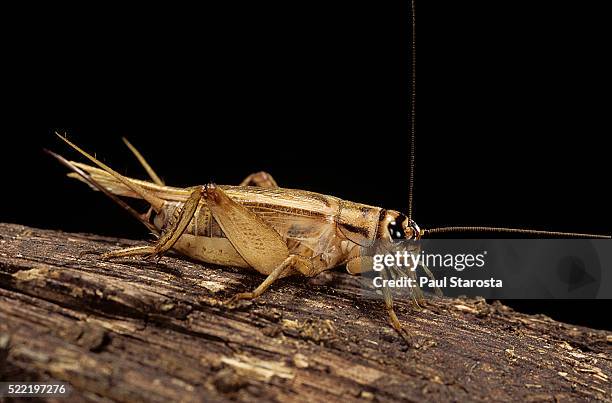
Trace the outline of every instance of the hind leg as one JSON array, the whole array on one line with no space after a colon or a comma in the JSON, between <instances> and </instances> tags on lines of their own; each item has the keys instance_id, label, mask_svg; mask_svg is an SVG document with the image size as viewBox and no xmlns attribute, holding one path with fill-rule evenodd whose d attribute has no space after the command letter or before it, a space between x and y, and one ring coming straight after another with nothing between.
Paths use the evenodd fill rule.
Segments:
<instances>
[{"instance_id":1,"label":"hind leg","mask_svg":"<svg viewBox=\"0 0 612 403\"><path fill-rule=\"evenodd\" d=\"M191 193L189 198L181 208L176 210L175 214L171 219L166 229L161 235L155 245L147 246L131 247L103 254L103 258L110 258L141 255L147 255L147 258L152 257L160 257L171 248L178 240L185 230L192 219L197 209L198 204L203 195L204 187L199 187Z\"/></svg>"},{"instance_id":2,"label":"hind leg","mask_svg":"<svg viewBox=\"0 0 612 403\"><path fill-rule=\"evenodd\" d=\"M204 196L207 206L216 222L221 226L228 240L246 263L253 268L267 277L254 291L236 294L230 301L256 298L278 279L287 275L299 273L305 276L313 276L319 271L309 259L290 253L286 243L274 228L270 226L249 209L233 200L221 189L210 184L206 189Z\"/></svg>"}]
</instances>

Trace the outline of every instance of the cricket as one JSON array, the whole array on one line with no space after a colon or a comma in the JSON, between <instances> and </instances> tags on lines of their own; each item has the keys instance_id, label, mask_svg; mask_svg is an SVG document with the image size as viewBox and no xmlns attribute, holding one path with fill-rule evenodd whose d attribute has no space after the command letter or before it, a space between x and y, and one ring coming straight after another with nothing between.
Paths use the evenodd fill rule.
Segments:
<instances>
[{"instance_id":1,"label":"cricket","mask_svg":"<svg viewBox=\"0 0 612 403\"><path fill-rule=\"evenodd\" d=\"M415 4L411 1L412 29L411 52L410 146L409 195L407 214L374 206L367 205L309 191L281 188L269 173L259 172L249 175L237 186L208 184L186 188L169 187L164 183L142 155L126 138L122 139L151 178L147 181L123 176L57 132L57 136L96 166L68 160L54 152L47 152L72 171L68 176L79 180L108 196L149 229L158 238L154 244L127 248L104 253L101 258L108 259L136 256L158 259L171 250L195 260L216 265L253 269L266 277L253 291L238 293L224 303L230 306L240 300L257 298L279 279L294 275L311 277L343 265L351 276L376 269L373 257L362 252L377 241L397 242L408 241L411 256L420 254L418 239L446 233L499 233L554 237L611 238L605 235L542 231L527 229L487 227L445 227L425 229L419 227L412 218L412 207L415 164L416 45ZM436 295L442 295L431 272L423 262L413 260L412 264L381 271L383 284L408 278L415 285L409 290L417 307L423 296L415 273L418 265L430 280L419 284L432 284ZM382 291L385 307L391 325L409 345L414 346L410 336L402 326L394 310L391 289L383 285ZM121 198L142 199L151 206L146 213L139 213Z\"/></svg>"},{"instance_id":2,"label":"cricket","mask_svg":"<svg viewBox=\"0 0 612 403\"><path fill-rule=\"evenodd\" d=\"M391 242L417 240L440 233L477 232L515 233L542 236L611 238L601 235L542 231L526 229L478 227L446 227L427 229L420 228L411 217L400 212L340 199L336 197L308 191L280 188L269 173L260 172L249 175L237 186L209 184L184 188L166 186L138 150L124 137L125 143L148 173L150 180L146 181L123 176L57 132L58 137L96 166L69 160L53 152L47 152L72 171L68 176L79 180L108 196L148 228L158 238L154 244L125 248L105 253L100 257L107 259L135 256L158 259L171 250L195 260L216 265L253 269L266 277L258 287L249 292L238 293L224 303L230 306L240 300L257 298L279 279L293 275L312 277L322 272L344 265L349 274L356 275L373 268L372 257L362 254L363 247L380 240ZM407 343L411 345L411 338L403 328L394 310L391 290L386 286L381 289L389 322ZM382 272L384 278L410 278L417 284L414 266L397 266L397 273ZM139 213L122 198L141 199L151 206L146 213ZM419 287L413 287L412 292L416 305L423 298ZM434 285L432 273L421 263L421 267Z\"/></svg>"}]
</instances>

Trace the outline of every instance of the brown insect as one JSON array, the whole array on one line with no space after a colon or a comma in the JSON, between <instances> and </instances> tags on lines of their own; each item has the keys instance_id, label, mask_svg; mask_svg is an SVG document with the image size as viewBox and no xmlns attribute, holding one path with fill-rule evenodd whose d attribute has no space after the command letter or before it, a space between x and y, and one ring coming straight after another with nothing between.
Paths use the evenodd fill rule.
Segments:
<instances>
[{"instance_id":1,"label":"brown insect","mask_svg":"<svg viewBox=\"0 0 612 403\"><path fill-rule=\"evenodd\" d=\"M292 275L315 276L323 271L344 265L349 273L356 274L372 269L372 257L363 252L378 240L386 241L390 244L402 240L415 241L426 235L467 231L574 237L610 238L609 236L503 228L477 227L447 227L421 230L412 219L412 206L415 151L415 120L416 46L415 3L411 2L412 42L411 142L408 217L400 212L348 201L331 196L300 190L279 188L270 174L260 172L250 175L238 186L219 186L212 184L181 189L165 185L139 152L125 138L124 141L148 173L152 181L136 180L119 174L62 136L57 135L98 167L67 160L54 153L49 152L72 171L69 176L80 180L101 191L120 205L159 237L155 244L122 249L104 254L103 258L134 256L159 257L171 249L197 260L209 263L255 269L268 277L253 291L236 294L228 302L256 298L278 279ZM382 290L386 308L392 325L410 345L410 339L394 312L391 291L386 285ZM120 197L141 198L151 206L146 214L139 214ZM406 267L393 274L415 279L415 267ZM414 286L411 290L417 302L422 296L420 289ZM408 243L414 246L411 252L418 253L418 243ZM433 277L428 268L421 265L427 276ZM382 271L383 278L388 278L389 273Z\"/></svg>"},{"instance_id":2,"label":"brown insect","mask_svg":"<svg viewBox=\"0 0 612 403\"><path fill-rule=\"evenodd\" d=\"M183 188L166 186L142 156L128 141L123 139L150 175L151 181L138 180L121 175L59 134L60 138L92 162L95 166L67 160L54 153L49 152L72 171L69 176L78 179L103 192L123 207L159 237L155 244L126 248L103 254L105 259L133 256L159 257L171 249L191 258L208 263L254 269L267 277L255 290L234 295L227 303L258 297L278 279L292 275L315 276L323 271L344 265L350 274L358 274L371 268L371 256L363 255L361 246L371 245L376 241L417 240L426 235L465 230L473 230L567 236L600 237L592 235L501 228L459 227L420 229L413 220L400 212L348 201L331 196L306 191L280 188L270 174L263 172L250 175L238 186L220 186L213 184ZM394 311L391 293L387 287L382 288L384 300L393 327L409 342L409 337L403 329ZM147 213L139 214L120 197L143 199L151 206ZM415 277L414 269L406 268L400 275ZM422 297L417 287L416 299ZM427 267L422 268L431 276Z\"/></svg>"}]
</instances>

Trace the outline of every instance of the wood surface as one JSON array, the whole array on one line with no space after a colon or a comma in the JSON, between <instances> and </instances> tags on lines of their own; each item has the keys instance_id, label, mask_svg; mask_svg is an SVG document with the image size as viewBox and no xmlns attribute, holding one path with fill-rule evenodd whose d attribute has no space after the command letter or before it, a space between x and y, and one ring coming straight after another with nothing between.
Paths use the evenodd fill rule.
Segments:
<instances>
[{"instance_id":1,"label":"wood surface","mask_svg":"<svg viewBox=\"0 0 612 403\"><path fill-rule=\"evenodd\" d=\"M38 229L0 223L0 381L68 381L74 388L70 401L284 401L348 402L353 401L612 401L612 333L560 323L540 315L532 316L518 313L499 303L490 304L478 299L445 299L428 302L419 310L408 301L396 301L397 314L419 348L409 348L388 323L382 301L362 298L359 280L338 269L311 279L295 277L282 280L258 299L228 310L221 302L235 293L253 289L264 278L255 272L198 263L178 256L163 257L158 263L133 258L102 262L96 254L124 246L143 244L137 241Z\"/></svg>"}]
</instances>

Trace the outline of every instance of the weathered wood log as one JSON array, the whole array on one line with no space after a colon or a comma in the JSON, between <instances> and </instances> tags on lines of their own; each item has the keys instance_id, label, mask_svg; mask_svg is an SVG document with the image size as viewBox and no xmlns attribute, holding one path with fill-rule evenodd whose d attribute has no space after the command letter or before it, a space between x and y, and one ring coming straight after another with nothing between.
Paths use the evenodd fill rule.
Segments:
<instances>
[{"instance_id":1,"label":"weathered wood log","mask_svg":"<svg viewBox=\"0 0 612 403\"><path fill-rule=\"evenodd\" d=\"M0 223L0 380L66 380L74 387L73 398L88 401L224 401L228 400L329 401L375 400L380 401L481 401L485 400L550 401L611 400L612 333L559 323L544 316L531 316L514 312L501 304L489 304L479 299L446 299L428 303L419 311L407 301L396 302L399 318L421 347L410 349L388 324L381 301L360 299L359 281L341 271L325 273L315 279L285 278L257 300L230 311L220 303L234 293L254 288L263 279L258 273L201 264L170 255L158 263L132 259L101 261L95 253L140 242L82 234L71 234Z\"/></svg>"}]
</instances>

